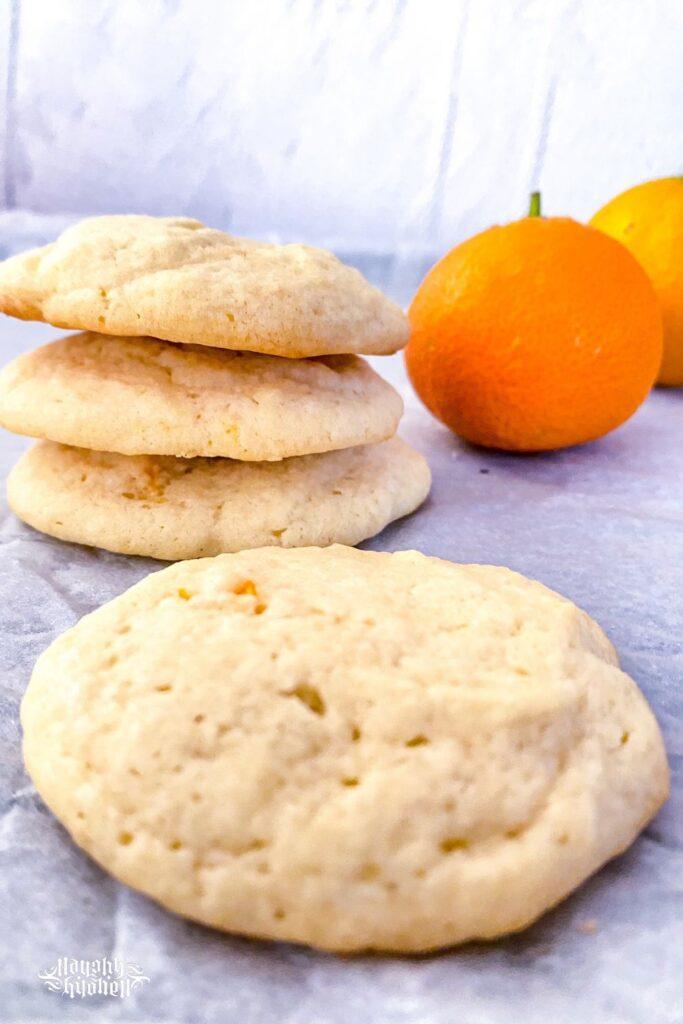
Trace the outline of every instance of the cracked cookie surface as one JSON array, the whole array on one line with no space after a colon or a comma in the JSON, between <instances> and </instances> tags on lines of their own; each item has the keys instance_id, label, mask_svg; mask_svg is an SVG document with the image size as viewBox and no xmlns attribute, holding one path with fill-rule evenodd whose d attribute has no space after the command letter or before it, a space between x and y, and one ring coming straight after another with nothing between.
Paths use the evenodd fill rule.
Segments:
<instances>
[{"instance_id":1,"label":"cracked cookie surface","mask_svg":"<svg viewBox=\"0 0 683 1024\"><path fill-rule=\"evenodd\" d=\"M632 841L666 797L669 773L658 727L636 684L618 668L615 651L595 621L559 595L505 568L453 564L412 552L376 553L336 547L289 550L267 548L172 566L150 576L58 638L37 663L22 709L25 761L40 794L81 846L114 875L180 914L228 931L340 950L424 951L475 938L492 938L526 926Z\"/></svg>"},{"instance_id":2,"label":"cracked cookie surface","mask_svg":"<svg viewBox=\"0 0 683 1024\"><path fill-rule=\"evenodd\" d=\"M382 441L394 435L404 406L398 393L359 356L332 356L301 360L170 343L151 338L139 339L84 333L57 340L16 358L0 372L0 424L11 431L80 447L132 455L219 456L250 461L274 460Z\"/></svg>"},{"instance_id":3,"label":"cracked cookie surface","mask_svg":"<svg viewBox=\"0 0 683 1024\"><path fill-rule=\"evenodd\" d=\"M67 229L54 243L12 257L0 264L0 311L26 320L42 320L57 326L115 335L140 336L297 358L340 353L389 354L403 347L409 338L408 320L399 307L376 289L357 270L342 263L332 253L301 244L278 245L234 237L187 218L134 215L111 215L89 218Z\"/></svg>"},{"instance_id":4,"label":"cracked cookie surface","mask_svg":"<svg viewBox=\"0 0 683 1024\"><path fill-rule=\"evenodd\" d=\"M41 441L25 452L7 478L8 504L29 525L60 539L124 553L168 560L200 557L266 545L295 546L340 543L357 544L381 531L388 523L413 511L426 498L430 485L430 471L424 458L398 437L385 442L271 462L245 462L220 458L181 459L168 456L130 456L90 450Z\"/></svg>"}]
</instances>

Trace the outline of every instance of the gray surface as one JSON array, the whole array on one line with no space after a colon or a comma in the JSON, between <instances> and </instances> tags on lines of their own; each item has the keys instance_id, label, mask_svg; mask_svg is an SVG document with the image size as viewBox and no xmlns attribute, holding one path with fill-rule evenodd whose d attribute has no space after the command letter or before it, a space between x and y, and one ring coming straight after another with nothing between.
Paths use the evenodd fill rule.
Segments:
<instances>
[{"instance_id":1,"label":"gray surface","mask_svg":"<svg viewBox=\"0 0 683 1024\"><path fill-rule=\"evenodd\" d=\"M391 550L411 547L456 560L505 564L541 580L576 601L602 623L620 651L625 669L641 683L664 729L674 775L672 800L635 846L522 936L488 946L478 945L430 958L338 958L292 947L237 940L183 922L109 879L76 849L42 805L20 767L18 706L36 656L61 630L159 565L61 544L24 527L3 508L0 524L0 649L2 730L0 852L3 868L0 896L0 1020L5 1024L36 1024L41 1021L146 1022L173 1024L347 1024L354 1021L382 1024L538 1024L592 1021L601 1024L672 1024L683 1019L683 869L681 688L683 661L681 636L683 516L683 392L656 392L625 427L595 444L561 454L522 458L478 451L461 444L427 415L407 388L400 358L374 361L383 373L403 388L408 407L402 433L428 456L434 475L433 495L423 511L387 530L369 546ZM87 959L113 954L137 962L152 981L128 1000L70 1001L45 989L36 976L63 955ZM5 357L58 334L54 329L2 319L0 338ZM412 289L411 270L385 259L367 267L374 279L405 295ZM27 441L4 434L0 438L0 463L4 475ZM6 247L41 230L29 224L22 236L16 218L0 220Z\"/></svg>"}]
</instances>

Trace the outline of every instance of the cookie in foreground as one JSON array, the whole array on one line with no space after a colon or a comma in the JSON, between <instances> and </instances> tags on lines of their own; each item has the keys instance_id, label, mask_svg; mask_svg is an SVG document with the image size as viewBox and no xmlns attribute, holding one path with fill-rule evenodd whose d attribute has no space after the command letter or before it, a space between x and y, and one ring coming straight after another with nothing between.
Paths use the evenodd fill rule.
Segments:
<instances>
[{"instance_id":1,"label":"cookie in foreground","mask_svg":"<svg viewBox=\"0 0 683 1024\"><path fill-rule=\"evenodd\" d=\"M54 243L16 255L0 263L0 311L22 319L46 321L56 326L113 335L142 336L295 358L343 353L390 354L406 345L409 334L408 320L400 308L375 288L357 270L345 264L328 251L298 244L277 245L232 236L188 218L135 215L111 215L88 218L64 231Z\"/></svg>"},{"instance_id":2,"label":"cookie in foreground","mask_svg":"<svg viewBox=\"0 0 683 1024\"><path fill-rule=\"evenodd\" d=\"M127 338L86 333L65 337L16 358L0 372L0 425L12 431L80 447L131 455L218 456L249 461L273 460L383 441L394 435L404 406L398 393L359 356L333 356L301 360L170 343L150 338Z\"/></svg>"},{"instance_id":3,"label":"cookie in foreground","mask_svg":"<svg viewBox=\"0 0 683 1024\"><path fill-rule=\"evenodd\" d=\"M504 568L453 564L413 552L374 553L338 547L288 550L267 548L178 564L150 576L55 640L36 665L22 708L25 762L39 792L79 845L116 877L181 915L227 931L342 951L427 951L473 939L491 939L525 927L633 841L668 795L668 768L659 728L637 685L618 668L615 651L599 627L575 605L540 585Z\"/></svg>"},{"instance_id":4,"label":"cookie in foreground","mask_svg":"<svg viewBox=\"0 0 683 1024\"><path fill-rule=\"evenodd\" d=\"M385 442L271 462L247 462L218 458L181 459L168 456L129 456L89 450L40 441L23 454L8 477L7 492L10 508L29 525L56 538L125 554L168 560L195 558L266 545L292 546L356 544L378 533L391 522L413 511L426 499L432 478L425 459L399 437Z\"/></svg>"}]
</instances>

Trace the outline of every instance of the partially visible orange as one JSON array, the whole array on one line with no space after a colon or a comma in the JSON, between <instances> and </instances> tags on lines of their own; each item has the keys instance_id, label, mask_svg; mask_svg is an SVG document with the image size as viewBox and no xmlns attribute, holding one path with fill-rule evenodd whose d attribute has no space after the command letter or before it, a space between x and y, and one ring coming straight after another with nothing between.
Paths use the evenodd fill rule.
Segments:
<instances>
[{"instance_id":1,"label":"partially visible orange","mask_svg":"<svg viewBox=\"0 0 683 1024\"><path fill-rule=\"evenodd\" d=\"M405 353L408 371L416 391L433 414L463 438L480 445L518 451L537 451L575 445L600 437L628 419L642 403L654 382L662 357L662 318L654 289L640 265L622 245L601 232L570 219L532 217L484 231L453 249L428 273L410 307L412 335Z\"/></svg>"},{"instance_id":2,"label":"partially visible orange","mask_svg":"<svg viewBox=\"0 0 683 1024\"><path fill-rule=\"evenodd\" d=\"M683 177L672 177L650 181L634 187L619 195L597 212L591 221L592 225L622 242L640 262L650 278L660 301L664 324L664 353L657 381L663 385L683 386Z\"/></svg>"}]
</instances>

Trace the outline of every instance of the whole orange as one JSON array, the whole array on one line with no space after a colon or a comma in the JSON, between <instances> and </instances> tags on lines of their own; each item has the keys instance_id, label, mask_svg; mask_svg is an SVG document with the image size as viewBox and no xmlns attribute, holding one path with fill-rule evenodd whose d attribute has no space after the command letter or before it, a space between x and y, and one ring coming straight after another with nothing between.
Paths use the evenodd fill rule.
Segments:
<instances>
[{"instance_id":1,"label":"whole orange","mask_svg":"<svg viewBox=\"0 0 683 1024\"><path fill-rule=\"evenodd\" d=\"M630 189L616 197L594 215L590 223L620 241L633 253L648 274L658 296L662 310L664 325L664 354L658 377L658 383L671 386L683 386L683 177L671 177L646 182Z\"/></svg>"},{"instance_id":2,"label":"whole orange","mask_svg":"<svg viewBox=\"0 0 683 1024\"><path fill-rule=\"evenodd\" d=\"M505 226L496 226L455 247L430 271L417 292L409 312L413 332L406 351L407 369L416 391L430 411L455 432L475 444L508 450L537 451L575 445L600 437L621 424L640 406L653 384L662 358L662 317L655 292L645 272L624 246L597 230L568 219L531 216Z\"/></svg>"}]
</instances>

